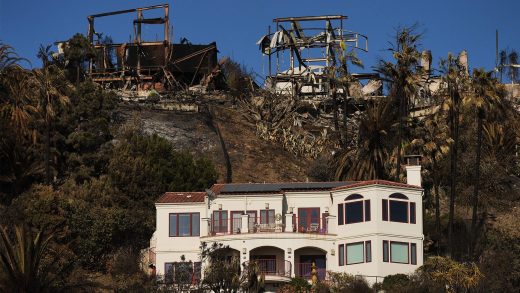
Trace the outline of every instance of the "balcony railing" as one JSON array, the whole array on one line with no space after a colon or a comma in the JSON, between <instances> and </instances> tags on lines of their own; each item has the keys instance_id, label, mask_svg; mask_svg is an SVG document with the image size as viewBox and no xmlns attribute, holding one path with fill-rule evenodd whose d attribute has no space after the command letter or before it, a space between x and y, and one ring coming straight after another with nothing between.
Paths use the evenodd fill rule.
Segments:
<instances>
[{"instance_id":1,"label":"balcony railing","mask_svg":"<svg viewBox=\"0 0 520 293\"><path fill-rule=\"evenodd\" d=\"M296 266L296 276L299 277L306 279L310 279L312 276L312 263L297 263ZM317 268L317 276L319 280L325 280L326 276L326 269L324 268Z\"/></svg>"},{"instance_id":2,"label":"balcony railing","mask_svg":"<svg viewBox=\"0 0 520 293\"><path fill-rule=\"evenodd\" d=\"M283 223L282 221L274 221L267 223L259 223L250 219L248 222L247 232L243 227L241 218L235 218L223 220L210 220L210 229L209 236L231 234L256 233L267 233L288 232L301 233L324 234L328 234L328 218L301 218L294 216L292 219L292 224ZM292 227L292 231L290 231L290 227Z\"/></svg>"},{"instance_id":3,"label":"balcony railing","mask_svg":"<svg viewBox=\"0 0 520 293\"><path fill-rule=\"evenodd\" d=\"M259 273L268 276L274 276L291 277L291 262L286 260L282 261L278 261L275 259L256 259L249 262L254 262L258 265Z\"/></svg>"}]
</instances>

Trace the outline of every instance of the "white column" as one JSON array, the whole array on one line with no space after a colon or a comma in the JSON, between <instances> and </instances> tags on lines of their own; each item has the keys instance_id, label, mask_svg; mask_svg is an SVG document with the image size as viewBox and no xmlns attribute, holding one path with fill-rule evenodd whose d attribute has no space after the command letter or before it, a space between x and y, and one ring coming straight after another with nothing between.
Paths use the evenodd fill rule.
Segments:
<instances>
[{"instance_id":1,"label":"white column","mask_svg":"<svg viewBox=\"0 0 520 293\"><path fill-rule=\"evenodd\" d=\"M241 263L249 262L250 258L250 254L249 250L246 246L245 244L241 246L243 247L242 248L240 252L240 259Z\"/></svg>"},{"instance_id":2,"label":"white column","mask_svg":"<svg viewBox=\"0 0 520 293\"><path fill-rule=\"evenodd\" d=\"M286 248L285 251L285 257L286 261L289 261L291 265L291 273L290 277L294 277L295 275L295 265L294 250L291 248ZM290 254L289 252L290 250Z\"/></svg>"},{"instance_id":3,"label":"white column","mask_svg":"<svg viewBox=\"0 0 520 293\"><path fill-rule=\"evenodd\" d=\"M249 233L248 220L248 216L247 214L243 214L242 216L241 214L241 233Z\"/></svg>"},{"instance_id":4,"label":"white column","mask_svg":"<svg viewBox=\"0 0 520 293\"><path fill-rule=\"evenodd\" d=\"M294 228L293 225L293 214L291 213L286 213L285 216L285 223L286 227L285 228L285 232L287 232L292 233Z\"/></svg>"},{"instance_id":5,"label":"white column","mask_svg":"<svg viewBox=\"0 0 520 293\"><path fill-rule=\"evenodd\" d=\"M209 218L203 218L201 219L200 232L200 236L210 236L209 226L210 220Z\"/></svg>"},{"instance_id":6,"label":"white column","mask_svg":"<svg viewBox=\"0 0 520 293\"><path fill-rule=\"evenodd\" d=\"M330 215L330 213L327 217L327 234L337 234L337 217L334 215Z\"/></svg>"}]
</instances>

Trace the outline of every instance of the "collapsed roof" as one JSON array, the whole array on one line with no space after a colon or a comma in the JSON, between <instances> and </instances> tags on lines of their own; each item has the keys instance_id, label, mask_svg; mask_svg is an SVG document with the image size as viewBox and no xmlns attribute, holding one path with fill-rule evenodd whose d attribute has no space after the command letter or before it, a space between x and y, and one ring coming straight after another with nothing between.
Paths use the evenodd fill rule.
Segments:
<instances>
[{"instance_id":1,"label":"collapsed roof","mask_svg":"<svg viewBox=\"0 0 520 293\"><path fill-rule=\"evenodd\" d=\"M88 73L92 80L119 89L134 89L138 90L155 89L159 91L178 89L201 83L208 83L212 76L216 75L218 70L216 43L200 45L193 45L188 42L173 44L170 40L169 4L162 4L153 6L96 14L88 16L89 27L87 36L97 52L95 59L90 60L89 64ZM136 13L136 17L133 21L135 38L127 43L107 43L99 37L103 35L95 30L94 19L129 13ZM162 25L164 29L164 37L162 41L152 41L142 40L142 25ZM144 11L164 10L164 17L145 18Z\"/></svg>"}]
</instances>

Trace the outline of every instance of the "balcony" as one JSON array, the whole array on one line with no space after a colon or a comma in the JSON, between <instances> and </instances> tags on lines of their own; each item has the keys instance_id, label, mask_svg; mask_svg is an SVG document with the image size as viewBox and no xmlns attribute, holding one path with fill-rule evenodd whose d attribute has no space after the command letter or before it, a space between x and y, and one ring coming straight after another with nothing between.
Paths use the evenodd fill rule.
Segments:
<instances>
[{"instance_id":1,"label":"balcony","mask_svg":"<svg viewBox=\"0 0 520 293\"><path fill-rule=\"evenodd\" d=\"M286 216L286 221L277 220L265 221L268 223L259 223L256 218L244 217L228 219L210 220L209 222L210 228L208 232L208 236L228 235L239 234L273 233L285 233L318 234L329 234L328 227L328 217L322 218L299 218L292 214L287 214L291 216ZM289 225L285 224L289 221Z\"/></svg>"}]
</instances>

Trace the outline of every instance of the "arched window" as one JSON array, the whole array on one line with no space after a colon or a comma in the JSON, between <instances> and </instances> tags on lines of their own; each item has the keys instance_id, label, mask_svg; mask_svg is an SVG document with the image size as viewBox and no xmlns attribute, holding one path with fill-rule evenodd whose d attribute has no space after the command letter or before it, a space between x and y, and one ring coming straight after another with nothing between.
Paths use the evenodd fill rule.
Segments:
<instances>
[{"instance_id":1,"label":"arched window","mask_svg":"<svg viewBox=\"0 0 520 293\"><path fill-rule=\"evenodd\" d=\"M370 200L364 200L363 196L359 194L351 194L344 199L345 203L338 203L338 225L359 223L360 222L370 221Z\"/></svg>"},{"instance_id":2,"label":"arched window","mask_svg":"<svg viewBox=\"0 0 520 293\"><path fill-rule=\"evenodd\" d=\"M398 199L408 200L409 199L406 195L399 193L394 193L390 195L389 198L393 198Z\"/></svg>"},{"instance_id":3,"label":"arched window","mask_svg":"<svg viewBox=\"0 0 520 293\"><path fill-rule=\"evenodd\" d=\"M394 193L388 196L389 199L382 199L382 215L383 221L387 221L403 223L407 223L416 224L416 202L410 202L408 197L406 195L399 193Z\"/></svg>"},{"instance_id":4,"label":"arched window","mask_svg":"<svg viewBox=\"0 0 520 293\"><path fill-rule=\"evenodd\" d=\"M363 196L359 194L352 194L348 196L345 198L345 202L346 201L352 200L363 199Z\"/></svg>"}]
</instances>

